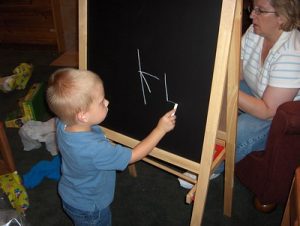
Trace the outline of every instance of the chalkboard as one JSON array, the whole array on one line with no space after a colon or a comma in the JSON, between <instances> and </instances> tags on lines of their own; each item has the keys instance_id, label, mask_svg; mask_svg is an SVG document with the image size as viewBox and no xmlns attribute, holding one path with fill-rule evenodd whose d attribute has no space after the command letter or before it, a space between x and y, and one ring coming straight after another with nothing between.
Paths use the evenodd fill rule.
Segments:
<instances>
[{"instance_id":1,"label":"chalkboard","mask_svg":"<svg viewBox=\"0 0 300 226\"><path fill-rule=\"evenodd\" d=\"M87 43L87 68L99 74L104 82L106 97L110 102L108 115L102 125L108 128L136 139L141 140L151 131L165 112L173 108L174 103L178 103L176 128L167 134L157 147L196 162L200 161L211 87L221 11L222 1L218 0L203 1L195 0L117 0L103 1L89 0L88 4L87 23L88 32Z\"/></svg>"}]
</instances>

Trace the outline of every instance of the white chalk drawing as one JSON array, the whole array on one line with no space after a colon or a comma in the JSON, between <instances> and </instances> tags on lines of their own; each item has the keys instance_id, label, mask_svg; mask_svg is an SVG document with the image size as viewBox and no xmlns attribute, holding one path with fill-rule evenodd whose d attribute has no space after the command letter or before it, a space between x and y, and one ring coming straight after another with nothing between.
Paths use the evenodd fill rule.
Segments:
<instances>
[{"instance_id":1,"label":"white chalk drawing","mask_svg":"<svg viewBox=\"0 0 300 226\"><path fill-rule=\"evenodd\" d=\"M165 87L166 101L170 103L176 104L177 103L170 100L169 99L168 91L167 84L167 77L165 72L164 74L164 81Z\"/></svg>"},{"instance_id":2,"label":"white chalk drawing","mask_svg":"<svg viewBox=\"0 0 300 226\"><path fill-rule=\"evenodd\" d=\"M144 82L146 85L149 93L151 93L151 90L149 85L145 77L145 75L147 75L158 80L161 80L158 77L146 72L142 71L141 64L140 56L139 51L139 49L137 49L138 60L139 68L138 72L140 77L141 84L143 96L145 106L147 103L145 93L144 86Z\"/></svg>"},{"instance_id":3,"label":"white chalk drawing","mask_svg":"<svg viewBox=\"0 0 300 226\"><path fill-rule=\"evenodd\" d=\"M142 91L144 103L145 105L147 104L145 92L144 84L146 85L149 93L151 93L151 89L149 85L145 76L149 76L152 78L157 79L155 80L160 80L159 77L158 77L147 72L144 72L142 69L140 56L140 52L139 49L137 49L138 63L139 70L138 71L140 78ZM167 77L165 72L164 74L164 79L165 93L165 97L167 102L175 104L175 102L171 101L169 98L167 84Z\"/></svg>"}]
</instances>

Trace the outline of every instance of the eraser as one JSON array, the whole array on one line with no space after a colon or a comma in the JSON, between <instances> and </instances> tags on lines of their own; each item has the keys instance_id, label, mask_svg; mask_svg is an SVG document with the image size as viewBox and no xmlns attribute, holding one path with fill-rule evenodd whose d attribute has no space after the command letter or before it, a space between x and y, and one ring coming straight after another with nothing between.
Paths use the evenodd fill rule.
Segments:
<instances>
[{"instance_id":1,"label":"eraser","mask_svg":"<svg viewBox=\"0 0 300 226\"><path fill-rule=\"evenodd\" d=\"M177 102L176 104L175 102L174 107L173 109L175 110L174 114L173 112L171 116L174 116L178 106Z\"/></svg>"}]
</instances>

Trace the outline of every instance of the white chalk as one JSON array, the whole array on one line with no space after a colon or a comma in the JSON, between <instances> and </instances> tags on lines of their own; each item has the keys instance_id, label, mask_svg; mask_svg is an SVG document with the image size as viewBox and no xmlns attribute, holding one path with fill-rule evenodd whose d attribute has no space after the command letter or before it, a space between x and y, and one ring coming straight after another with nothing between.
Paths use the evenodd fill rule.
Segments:
<instances>
[{"instance_id":1,"label":"white chalk","mask_svg":"<svg viewBox=\"0 0 300 226\"><path fill-rule=\"evenodd\" d=\"M174 105L174 108L173 109L175 110L174 114L173 112L171 116L174 116L176 112L178 105L176 102Z\"/></svg>"}]
</instances>

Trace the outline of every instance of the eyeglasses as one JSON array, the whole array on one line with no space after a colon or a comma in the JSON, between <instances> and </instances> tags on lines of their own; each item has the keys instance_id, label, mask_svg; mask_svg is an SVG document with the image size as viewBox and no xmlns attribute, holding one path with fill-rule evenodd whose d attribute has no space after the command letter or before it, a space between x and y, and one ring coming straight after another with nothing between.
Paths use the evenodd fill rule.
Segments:
<instances>
[{"instance_id":1,"label":"eyeglasses","mask_svg":"<svg viewBox=\"0 0 300 226\"><path fill-rule=\"evenodd\" d=\"M258 7L251 8L253 7L249 6L248 9L248 11L250 14L254 11L255 14L258 15L272 13L277 13L274 11L267 11L263 10Z\"/></svg>"}]
</instances>

